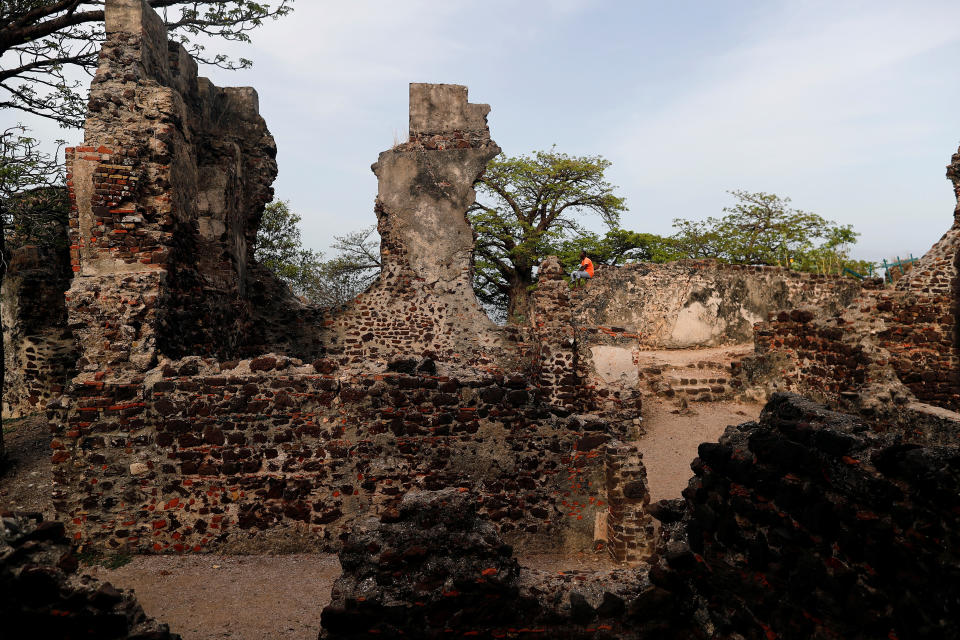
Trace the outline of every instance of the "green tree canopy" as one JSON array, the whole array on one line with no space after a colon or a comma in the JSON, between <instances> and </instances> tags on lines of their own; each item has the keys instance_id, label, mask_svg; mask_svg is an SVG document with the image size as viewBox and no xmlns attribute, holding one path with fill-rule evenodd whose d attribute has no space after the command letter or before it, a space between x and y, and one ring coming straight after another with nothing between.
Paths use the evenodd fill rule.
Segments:
<instances>
[{"instance_id":1,"label":"green tree canopy","mask_svg":"<svg viewBox=\"0 0 960 640\"><path fill-rule=\"evenodd\" d=\"M64 242L63 231L69 211L63 170L54 156L39 151L37 140L29 136L27 130L21 126L13 126L0 132L0 282L5 277L9 256L9 250L15 246L30 243L54 245ZM4 455L3 439L0 432L0 463ZM4 345L0 339L0 364L4 361ZM4 370L0 367L0 390L4 383Z\"/></svg>"},{"instance_id":2,"label":"green tree canopy","mask_svg":"<svg viewBox=\"0 0 960 640\"><path fill-rule=\"evenodd\" d=\"M665 262L675 258L676 253L673 239L652 234L637 232L615 227L602 236L594 233L586 233L580 236L565 239L559 248L558 256L564 266L571 269L580 264L579 251L585 251L594 263L616 266L631 262Z\"/></svg>"},{"instance_id":3,"label":"green tree canopy","mask_svg":"<svg viewBox=\"0 0 960 640\"><path fill-rule=\"evenodd\" d=\"M728 192L739 202L722 210L727 214L720 218L709 217L702 221L674 219L674 228L678 230L672 237L678 257L699 258L715 258L729 263L775 265L825 273L837 273L850 263L849 247L856 242L858 235L850 225L839 225L816 214L792 208L790 199L767 193L736 190Z\"/></svg>"},{"instance_id":4,"label":"green tree canopy","mask_svg":"<svg viewBox=\"0 0 960 640\"><path fill-rule=\"evenodd\" d=\"M315 279L322 263L322 254L303 247L300 228L301 217L290 209L288 201L276 200L266 206L255 240L254 255L257 261L271 270L284 282L288 284L295 295L308 297L315 284Z\"/></svg>"},{"instance_id":5,"label":"green tree canopy","mask_svg":"<svg viewBox=\"0 0 960 640\"><path fill-rule=\"evenodd\" d=\"M372 225L336 238L332 247L337 253L332 259L322 263L314 289L311 293L311 300L324 306L340 306L349 302L369 287L378 276L382 267L377 236L375 234L376 226Z\"/></svg>"},{"instance_id":6,"label":"green tree canopy","mask_svg":"<svg viewBox=\"0 0 960 640\"><path fill-rule=\"evenodd\" d=\"M103 0L3 0L0 4L0 54L4 60L0 73L0 109L15 109L55 120L65 126L82 127L86 106L85 83L71 78L68 70L79 68L92 75L96 67L99 48L105 37ZM250 31L260 26L265 19L287 15L292 9L293 0L262 2L251 0L147 0L160 13L172 38L181 42L200 63L232 69L249 67L251 62L246 59L232 60L224 54L208 54L199 38L210 37L243 42L250 41Z\"/></svg>"},{"instance_id":7,"label":"green tree canopy","mask_svg":"<svg viewBox=\"0 0 960 640\"><path fill-rule=\"evenodd\" d=\"M478 200L468 213L476 237L475 252L475 289L481 302L490 307L505 310L510 318L526 315L530 290L535 282L535 268L545 256L559 252L564 240L586 234L579 220L582 215L595 214L610 227L615 229L621 213L626 210L624 199L614 193L615 187L605 180L604 173L611 163L600 156L572 156L552 150L535 152L532 156L498 157L490 162L478 184Z\"/></svg>"},{"instance_id":8,"label":"green tree canopy","mask_svg":"<svg viewBox=\"0 0 960 640\"><path fill-rule=\"evenodd\" d=\"M293 293L314 304L326 307L340 306L350 301L369 287L379 273L381 265L378 243L374 235L375 226L366 227L355 232L336 237L332 248L338 252L331 260L323 260L323 253L303 248L300 227L301 217L290 209L289 201L275 201L267 205L257 235L254 253L256 260L271 270L277 277L288 285Z\"/></svg>"}]
</instances>

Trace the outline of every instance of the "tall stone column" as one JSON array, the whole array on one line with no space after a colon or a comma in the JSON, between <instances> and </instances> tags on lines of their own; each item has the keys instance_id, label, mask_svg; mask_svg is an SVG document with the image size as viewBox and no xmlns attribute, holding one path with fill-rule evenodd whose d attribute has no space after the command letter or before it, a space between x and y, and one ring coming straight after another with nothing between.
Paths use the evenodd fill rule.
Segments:
<instances>
[{"instance_id":1,"label":"tall stone column","mask_svg":"<svg viewBox=\"0 0 960 640\"><path fill-rule=\"evenodd\" d=\"M382 271L377 281L350 305L332 315L328 349L342 364L357 367L380 367L390 359L428 355L439 361L454 364L490 365L501 357L500 333L480 308L472 288L474 234L465 213L475 200L474 185L490 160L501 151L491 139L486 121L489 105L468 103L466 86L416 83L410 85L410 140L382 153L372 168L380 183L375 207L381 239Z\"/></svg>"}]
</instances>

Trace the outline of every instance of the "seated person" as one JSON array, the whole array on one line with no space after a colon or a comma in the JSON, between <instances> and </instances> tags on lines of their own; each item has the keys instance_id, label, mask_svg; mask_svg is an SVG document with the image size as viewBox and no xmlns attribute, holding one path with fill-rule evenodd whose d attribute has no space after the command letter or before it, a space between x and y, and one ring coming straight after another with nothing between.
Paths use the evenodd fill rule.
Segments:
<instances>
[{"instance_id":1,"label":"seated person","mask_svg":"<svg viewBox=\"0 0 960 640\"><path fill-rule=\"evenodd\" d=\"M571 274L571 282L575 285L581 280L585 280L594 276L594 267L592 262L587 255L585 251L580 251L580 257L581 261L580 266L580 270L573 271Z\"/></svg>"}]
</instances>

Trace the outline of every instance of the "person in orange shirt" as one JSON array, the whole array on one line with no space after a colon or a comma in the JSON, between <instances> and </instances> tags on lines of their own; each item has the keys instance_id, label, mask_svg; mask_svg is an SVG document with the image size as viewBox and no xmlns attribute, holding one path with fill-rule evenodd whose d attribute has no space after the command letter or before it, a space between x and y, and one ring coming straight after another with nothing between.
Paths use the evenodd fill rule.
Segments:
<instances>
[{"instance_id":1,"label":"person in orange shirt","mask_svg":"<svg viewBox=\"0 0 960 640\"><path fill-rule=\"evenodd\" d=\"M594 276L594 267L592 262L587 255L585 251L581 251L580 254L581 261L579 270L572 272L571 277L572 282L575 286L580 280L585 280Z\"/></svg>"}]
</instances>

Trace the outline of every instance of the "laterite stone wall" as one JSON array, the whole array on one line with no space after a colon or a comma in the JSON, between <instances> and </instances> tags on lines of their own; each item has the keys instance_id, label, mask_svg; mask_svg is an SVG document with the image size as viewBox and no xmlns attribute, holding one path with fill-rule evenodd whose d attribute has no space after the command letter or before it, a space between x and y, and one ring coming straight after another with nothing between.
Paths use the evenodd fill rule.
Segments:
<instances>
[{"instance_id":1,"label":"laterite stone wall","mask_svg":"<svg viewBox=\"0 0 960 640\"><path fill-rule=\"evenodd\" d=\"M692 466L696 475L680 500L658 502L653 513L662 520L665 535L650 578L688 606L688 615L700 623L709 638L954 638L953 622L960 613L955 595L960 585L957 531L960 502L960 459L957 447L928 447L901 443L896 436L874 434L868 424L792 395L778 394L770 401L758 422L728 428L718 443L703 443Z\"/></svg>"},{"instance_id":2,"label":"laterite stone wall","mask_svg":"<svg viewBox=\"0 0 960 640\"><path fill-rule=\"evenodd\" d=\"M770 322L757 325L756 341L758 356L782 362L782 388L811 394L834 405L871 415L889 414L916 401L952 411L960 410L960 354L957 330L957 261L960 254L960 223L955 223L928 253L891 289L866 289L835 317L823 317L807 309L795 309L770 318ZM946 173L960 195L960 156L960 152L953 157ZM960 435L960 428L955 428L953 439Z\"/></svg>"},{"instance_id":3,"label":"laterite stone wall","mask_svg":"<svg viewBox=\"0 0 960 640\"><path fill-rule=\"evenodd\" d=\"M83 387L73 421L62 428L54 441L56 478L64 489L55 498L57 509L71 519L77 540L114 549L198 551L226 542L285 535L290 530L312 533L316 548L335 549L357 516L384 513L411 489L455 488L471 494L481 510L506 537L531 547L588 549L594 544L595 523L609 512L610 544L620 557L639 560L653 535L645 506L649 501L641 457L635 447L623 444L613 426L554 415L522 377L457 379L444 376L392 374L338 376L318 373L317 368L278 356L264 356L230 366L194 358L164 365L161 375L147 381L143 398L138 387L91 383ZM87 425L114 425L87 433ZM80 441L71 456L65 442Z\"/></svg>"}]
</instances>

